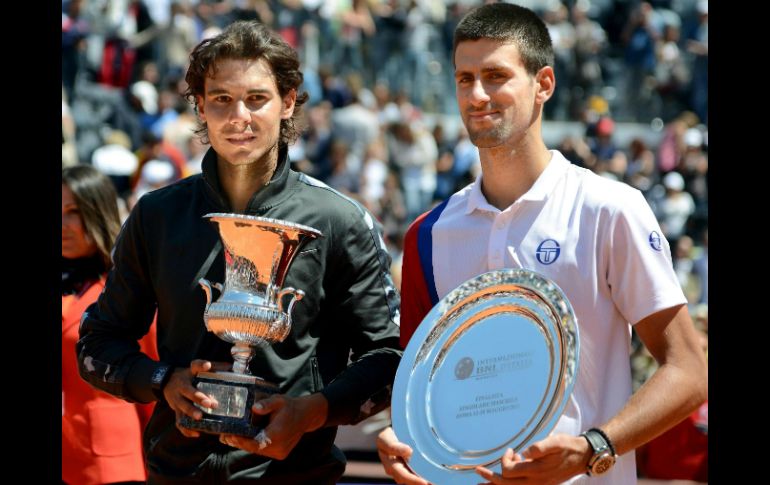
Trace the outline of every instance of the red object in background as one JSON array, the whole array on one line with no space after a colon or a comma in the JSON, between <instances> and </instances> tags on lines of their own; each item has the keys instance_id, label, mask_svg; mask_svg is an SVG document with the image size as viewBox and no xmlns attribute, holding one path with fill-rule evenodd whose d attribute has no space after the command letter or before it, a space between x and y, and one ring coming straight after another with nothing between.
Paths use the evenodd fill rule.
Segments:
<instances>
[{"instance_id":1,"label":"red object in background","mask_svg":"<svg viewBox=\"0 0 770 485\"><path fill-rule=\"evenodd\" d=\"M121 39L116 38L105 41L102 64L100 70L98 79L101 84L118 88L127 88L129 83L136 56L135 50L129 46L128 41Z\"/></svg>"},{"instance_id":2,"label":"red object in background","mask_svg":"<svg viewBox=\"0 0 770 485\"><path fill-rule=\"evenodd\" d=\"M141 404L127 402L90 387L79 375L74 345L78 338L78 328L83 311L96 300L104 287L104 276L79 295L62 295L62 480L72 484L93 485L104 483L128 481L144 481L146 477L142 448L141 436L156 403ZM150 330L139 342L141 349L153 359L158 360L156 340L156 324L154 320Z\"/></svg>"},{"instance_id":3,"label":"red object in background","mask_svg":"<svg viewBox=\"0 0 770 485\"><path fill-rule=\"evenodd\" d=\"M706 401L687 418L640 449L637 454L637 467L643 477L655 479L669 479L692 480L702 482L708 482L708 401Z\"/></svg>"}]
</instances>

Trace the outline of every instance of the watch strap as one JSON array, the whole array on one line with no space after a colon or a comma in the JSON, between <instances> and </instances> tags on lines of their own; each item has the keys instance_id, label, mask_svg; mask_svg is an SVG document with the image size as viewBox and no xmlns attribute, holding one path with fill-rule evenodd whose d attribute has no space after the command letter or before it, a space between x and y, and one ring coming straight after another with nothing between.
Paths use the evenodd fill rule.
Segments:
<instances>
[{"instance_id":1,"label":"watch strap","mask_svg":"<svg viewBox=\"0 0 770 485\"><path fill-rule=\"evenodd\" d=\"M598 428L592 428L588 431L593 431L597 433L602 436L602 437L606 443L610 450L613 455L617 455L614 446L612 442L604 431Z\"/></svg>"},{"instance_id":2,"label":"watch strap","mask_svg":"<svg viewBox=\"0 0 770 485\"><path fill-rule=\"evenodd\" d=\"M151 386L153 394L160 400L164 398L163 393L163 389L172 375L173 367L170 365L161 363L154 370L151 377Z\"/></svg>"},{"instance_id":3,"label":"watch strap","mask_svg":"<svg viewBox=\"0 0 770 485\"><path fill-rule=\"evenodd\" d=\"M593 451L593 454L587 464L586 475L591 476L605 473L614 463L616 455L613 445L604 432L597 428L592 428L581 434L588 442Z\"/></svg>"}]
</instances>

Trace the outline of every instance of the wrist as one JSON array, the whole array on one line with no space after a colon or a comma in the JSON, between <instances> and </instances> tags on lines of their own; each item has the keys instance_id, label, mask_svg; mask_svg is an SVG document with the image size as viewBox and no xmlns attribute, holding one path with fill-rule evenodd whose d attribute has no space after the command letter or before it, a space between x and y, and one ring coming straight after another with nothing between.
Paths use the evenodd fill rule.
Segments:
<instances>
[{"instance_id":1,"label":"wrist","mask_svg":"<svg viewBox=\"0 0 770 485\"><path fill-rule=\"evenodd\" d=\"M590 455L586 464L586 474L589 476L595 476L602 475L608 472L615 463L617 457L614 446L607 435L601 430L597 428L592 428L581 434L585 440L590 449Z\"/></svg>"},{"instance_id":2,"label":"wrist","mask_svg":"<svg viewBox=\"0 0 770 485\"><path fill-rule=\"evenodd\" d=\"M167 364L160 363L152 372L150 385L153 393L158 400L164 399L163 389L173 374L174 368Z\"/></svg>"},{"instance_id":3,"label":"wrist","mask_svg":"<svg viewBox=\"0 0 770 485\"><path fill-rule=\"evenodd\" d=\"M314 431L322 427L326 423L328 415L328 401L322 393L315 393L310 395L302 397L304 404L308 410L306 414L308 421L306 428L307 431Z\"/></svg>"}]
</instances>

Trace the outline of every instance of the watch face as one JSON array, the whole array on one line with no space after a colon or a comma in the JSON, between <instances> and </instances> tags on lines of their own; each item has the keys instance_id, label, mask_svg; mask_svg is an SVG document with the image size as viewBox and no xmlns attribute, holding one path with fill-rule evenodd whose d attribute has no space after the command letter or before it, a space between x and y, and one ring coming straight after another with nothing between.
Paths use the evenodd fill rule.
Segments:
<instances>
[{"instance_id":1,"label":"watch face","mask_svg":"<svg viewBox=\"0 0 770 485\"><path fill-rule=\"evenodd\" d=\"M610 453L606 453L597 458L592 467L592 475L600 475L606 473L614 465L615 461L615 457Z\"/></svg>"},{"instance_id":2,"label":"watch face","mask_svg":"<svg viewBox=\"0 0 770 485\"><path fill-rule=\"evenodd\" d=\"M158 385L162 382L163 378L168 370L168 368L166 367L158 367L154 372L151 379L152 379L152 383L157 386Z\"/></svg>"}]
</instances>

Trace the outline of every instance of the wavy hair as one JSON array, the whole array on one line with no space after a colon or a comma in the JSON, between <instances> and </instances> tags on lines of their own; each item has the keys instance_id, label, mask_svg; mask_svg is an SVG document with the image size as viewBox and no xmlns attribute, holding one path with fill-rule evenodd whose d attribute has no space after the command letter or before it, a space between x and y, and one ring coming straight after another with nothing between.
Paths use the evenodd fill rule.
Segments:
<instances>
[{"instance_id":1,"label":"wavy hair","mask_svg":"<svg viewBox=\"0 0 770 485\"><path fill-rule=\"evenodd\" d=\"M303 128L300 121L301 107L308 99L307 93L299 93L299 87L303 81L303 74L299 69L300 63L296 51L283 40L280 36L257 21L236 21L218 35L200 42L191 53L189 67L185 77L188 87L184 94L186 98L198 108L198 96L204 97L205 91L205 78L216 74L218 62L225 59L264 59L268 64L275 78L280 96L284 97L292 90L298 91L292 118L281 120L279 145L284 146L291 144L297 139ZM207 125L200 120L196 133L204 143L209 143Z\"/></svg>"}]
</instances>

